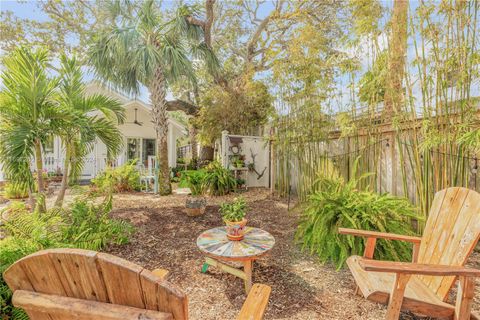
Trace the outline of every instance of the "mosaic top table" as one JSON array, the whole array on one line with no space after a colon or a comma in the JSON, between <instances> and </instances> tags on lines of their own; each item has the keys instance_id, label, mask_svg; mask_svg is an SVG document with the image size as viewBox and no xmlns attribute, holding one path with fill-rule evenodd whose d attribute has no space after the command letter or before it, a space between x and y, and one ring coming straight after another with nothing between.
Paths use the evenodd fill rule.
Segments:
<instances>
[{"instance_id":1,"label":"mosaic top table","mask_svg":"<svg viewBox=\"0 0 480 320\"><path fill-rule=\"evenodd\" d=\"M205 262L202 268L202 272L205 273L209 266L215 266L226 272L234 275L244 280L246 293L250 291L252 284L252 275L253 261L259 258L272 249L275 243L275 239L270 233L258 228L246 227L244 239L240 241L230 241L227 237L226 227L218 227L202 232L197 239L197 247L207 256ZM223 263L218 260L229 261L237 261L243 263L243 271Z\"/></svg>"}]
</instances>

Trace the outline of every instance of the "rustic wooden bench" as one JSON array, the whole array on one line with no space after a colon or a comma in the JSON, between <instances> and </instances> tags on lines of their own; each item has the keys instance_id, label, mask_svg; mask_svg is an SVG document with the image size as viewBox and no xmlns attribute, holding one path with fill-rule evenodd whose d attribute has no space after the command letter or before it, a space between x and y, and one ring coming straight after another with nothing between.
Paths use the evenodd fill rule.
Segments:
<instances>
[{"instance_id":1,"label":"rustic wooden bench","mask_svg":"<svg viewBox=\"0 0 480 320\"><path fill-rule=\"evenodd\" d=\"M388 304L387 320L398 319L400 310L404 309L427 316L460 320L478 319L477 315L471 314L471 306L474 294L475 277L480 277L480 270L463 267L480 237L480 194L472 190L455 187L440 191L435 195L422 238L370 231L339 228L341 234L366 237L366 245L363 257L353 256L348 259L347 263L360 291L365 298L381 303ZM374 261L373 256L377 239L384 239L406 241L413 244L413 258L411 263L407 262ZM446 302L451 288L457 279L459 279L456 306Z\"/></svg>"},{"instance_id":2,"label":"rustic wooden bench","mask_svg":"<svg viewBox=\"0 0 480 320\"><path fill-rule=\"evenodd\" d=\"M150 271L118 257L93 251L77 249L52 249L37 252L18 261L4 272L4 279L13 292L13 305L23 308L32 320L95 319L117 320L124 319L163 320L170 319L181 320L188 319L188 306L186 294L164 279L168 271L161 269ZM246 320L258 320L262 318L266 308L271 290L270 286L255 284L249 294L237 319Z\"/></svg>"}]
</instances>

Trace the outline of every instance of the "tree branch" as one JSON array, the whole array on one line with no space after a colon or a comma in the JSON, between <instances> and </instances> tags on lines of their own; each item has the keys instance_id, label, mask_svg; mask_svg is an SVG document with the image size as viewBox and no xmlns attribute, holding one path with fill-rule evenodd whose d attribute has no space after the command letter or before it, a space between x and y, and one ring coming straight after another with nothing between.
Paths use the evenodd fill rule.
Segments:
<instances>
[{"instance_id":1,"label":"tree branch","mask_svg":"<svg viewBox=\"0 0 480 320\"><path fill-rule=\"evenodd\" d=\"M166 106L167 104L167 111L182 111L189 115L196 115L199 110L199 107L195 105L185 101L181 100L173 100L171 101L167 101Z\"/></svg>"},{"instance_id":2,"label":"tree branch","mask_svg":"<svg viewBox=\"0 0 480 320\"><path fill-rule=\"evenodd\" d=\"M255 50L257 43L260 38L262 33L267 29L268 24L273 17L281 12L283 6L284 0L279 0L276 5L276 9L269 14L268 16L263 19L257 27L255 31L247 43L247 54L246 59L247 63L251 63L256 54ZM255 20L259 20L256 18L255 16Z\"/></svg>"}]
</instances>

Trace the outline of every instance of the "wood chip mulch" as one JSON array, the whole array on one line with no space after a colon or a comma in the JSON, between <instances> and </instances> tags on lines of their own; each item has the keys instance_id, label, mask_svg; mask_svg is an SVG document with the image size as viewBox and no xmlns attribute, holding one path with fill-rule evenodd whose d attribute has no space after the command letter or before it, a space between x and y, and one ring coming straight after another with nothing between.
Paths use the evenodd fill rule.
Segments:
<instances>
[{"instance_id":1,"label":"wood chip mulch","mask_svg":"<svg viewBox=\"0 0 480 320\"><path fill-rule=\"evenodd\" d=\"M242 280L229 274L223 273L211 266L205 275L200 272L204 257L196 247L196 237L204 230L223 225L217 206L223 201L233 199L237 194L207 199L209 205L203 217L189 217L183 212L186 196L180 195L161 197L149 194L116 194L112 216L130 221L135 226L136 230L129 244L109 247L106 251L129 260L149 269L160 268L168 269L170 273L167 279L188 295L189 303L189 314L191 319L235 319L246 297ZM253 189L243 194L249 204L248 225L261 228L270 232L276 239L276 245L269 255L255 262L254 267L253 282L271 285L272 292L265 319L384 319L386 310L384 306L370 302L354 294L354 282L348 270L336 271L334 267L320 264L315 258L301 252L299 248L294 242L294 235L299 214L287 210L287 201L273 197L265 189ZM480 254L475 253L469 264L474 267L480 268ZM476 300L474 306L476 312L480 312L480 286L477 286ZM401 319L422 319L403 312Z\"/></svg>"}]
</instances>

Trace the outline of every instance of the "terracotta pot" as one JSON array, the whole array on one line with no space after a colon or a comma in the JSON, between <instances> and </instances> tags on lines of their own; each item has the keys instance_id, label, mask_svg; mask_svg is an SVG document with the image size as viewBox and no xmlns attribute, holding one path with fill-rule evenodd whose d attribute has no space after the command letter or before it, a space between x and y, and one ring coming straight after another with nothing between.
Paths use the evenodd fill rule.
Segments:
<instances>
[{"instance_id":1,"label":"terracotta pot","mask_svg":"<svg viewBox=\"0 0 480 320\"><path fill-rule=\"evenodd\" d=\"M228 221L223 221L226 223L227 235L228 240L237 241L243 240L247 222L249 220L245 219L242 219L244 220L236 222Z\"/></svg>"},{"instance_id":2,"label":"terracotta pot","mask_svg":"<svg viewBox=\"0 0 480 320\"><path fill-rule=\"evenodd\" d=\"M185 212L186 212L188 216L198 216L204 214L207 203L207 199L205 197L201 196L188 196L186 199L185 208Z\"/></svg>"}]
</instances>

